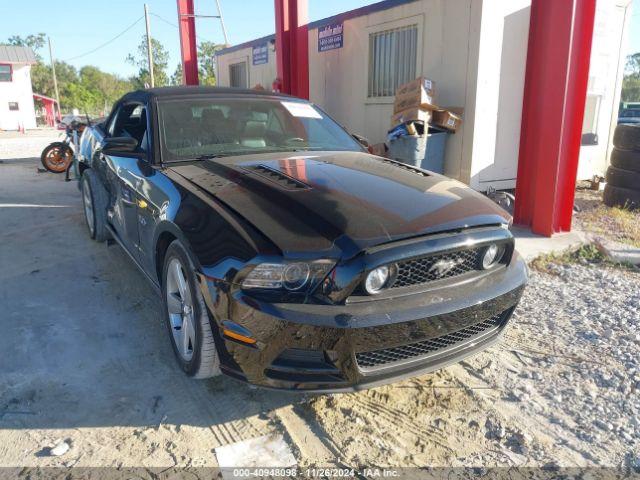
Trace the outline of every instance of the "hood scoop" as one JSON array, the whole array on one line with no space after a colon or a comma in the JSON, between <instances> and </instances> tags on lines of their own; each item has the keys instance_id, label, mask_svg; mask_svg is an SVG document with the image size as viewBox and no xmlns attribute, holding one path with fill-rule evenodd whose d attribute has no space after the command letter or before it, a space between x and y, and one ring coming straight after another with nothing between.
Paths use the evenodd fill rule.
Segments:
<instances>
[{"instance_id":1,"label":"hood scoop","mask_svg":"<svg viewBox=\"0 0 640 480\"><path fill-rule=\"evenodd\" d=\"M388 164L390 164L402 169L415 173L421 176L426 177L430 176L428 173L416 167L409 165L403 163L398 161L386 158L380 157L379 160Z\"/></svg>"},{"instance_id":2,"label":"hood scoop","mask_svg":"<svg viewBox=\"0 0 640 480\"><path fill-rule=\"evenodd\" d=\"M246 170L269 180L288 190L301 190L310 189L310 186L302 182L279 171L262 164L243 167Z\"/></svg>"}]
</instances>

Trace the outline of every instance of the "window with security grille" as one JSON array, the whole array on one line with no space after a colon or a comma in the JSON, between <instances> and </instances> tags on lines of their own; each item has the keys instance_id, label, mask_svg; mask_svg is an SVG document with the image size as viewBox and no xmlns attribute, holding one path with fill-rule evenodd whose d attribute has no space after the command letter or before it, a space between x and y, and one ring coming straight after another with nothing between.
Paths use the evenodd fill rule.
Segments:
<instances>
[{"instance_id":1,"label":"window with security grille","mask_svg":"<svg viewBox=\"0 0 640 480\"><path fill-rule=\"evenodd\" d=\"M230 86L238 88L247 88L246 67L246 62L239 62L241 63L231 64L229 68Z\"/></svg>"},{"instance_id":2,"label":"window with security grille","mask_svg":"<svg viewBox=\"0 0 640 480\"><path fill-rule=\"evenodd\" d=\"M416 77L418 29L417 24L405 27L397 28L373 33L369 35L368 97L384 97L393 96L398 86L412 80Z\"/></svg>"},{"instance_id":3,"label":"window with security grille","mask_svg":"<svg viewBox=\"0 0 640 480\"><path fill-rule=\"evenodd\" d=\"M18 102L8 102L9 110L12 111L17 111L19 110L19 106Z\"/></svg>"}]
</instances>

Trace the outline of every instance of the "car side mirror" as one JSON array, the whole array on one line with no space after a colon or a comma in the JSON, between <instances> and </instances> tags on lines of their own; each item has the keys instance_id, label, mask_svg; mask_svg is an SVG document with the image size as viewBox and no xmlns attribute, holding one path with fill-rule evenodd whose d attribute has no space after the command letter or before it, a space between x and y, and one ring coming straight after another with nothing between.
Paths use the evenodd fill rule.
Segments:
<instances>
[{"instance_id":1,"label":"car side mirror","mask_svg":"<svg viewBox=\"0 0 640 480\"><path fill-rule=\"evenodd\" d=\"M368 149L370 147L370 143L368 139L360 135L356 134L352 134L352 137L359 143L364 147Z\"/></svg>"},{"instance_id":2,"label":"car side mirror","mask_svg":"<svg viewBox=\"0 0 640 480\"><path fill-rule=\"evenodd\" d=\"M138 142L136 139L129 137L111 137L105 139L102 144L102 149L103 153L107 154L128 153L137 152Z\"/></svg>"}]
</instances>

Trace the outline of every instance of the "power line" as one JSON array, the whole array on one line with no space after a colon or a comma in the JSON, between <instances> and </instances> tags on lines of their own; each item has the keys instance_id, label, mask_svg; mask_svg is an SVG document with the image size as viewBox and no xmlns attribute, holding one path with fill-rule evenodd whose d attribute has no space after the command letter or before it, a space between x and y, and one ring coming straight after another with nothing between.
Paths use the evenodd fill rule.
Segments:
<instances>
[{"instance_id":1,"label":"power line","mask_svg":"<svg viewBox=\"0 0 640 480\"><path fill-rule=\"evenodd\" d=\"M77 59L91 54L99 50L108 45L119 38L130 30L144 18L144 16L141 16L130 25L124 30L106 42L91 50L82 54L63 60L67 62Z\"/></svg>"},{"instance_id":2,"label":"power line","mask_svg":"<svg viewBox=\"0 0 640 480\"><path fill-rule=\"evenodd\" d=\"M163 22L175 28L179 29L179 26L173 23L159 15L154 13L155 12L150 12L149 14L157 18ZM212 41L197 35L196 34L196 38L201 41L207 41L213 43L217 43Z\"/></svg>"}]
</instances>

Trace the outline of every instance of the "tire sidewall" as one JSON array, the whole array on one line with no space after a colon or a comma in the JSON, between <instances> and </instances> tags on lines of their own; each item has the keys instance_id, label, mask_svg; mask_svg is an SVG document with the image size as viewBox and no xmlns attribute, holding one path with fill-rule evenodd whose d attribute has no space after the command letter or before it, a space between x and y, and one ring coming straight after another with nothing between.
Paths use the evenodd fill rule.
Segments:
<instances>
[{"instance_id":1,"label":"tire sidewall","mask_svg":"<svg viewBox=\"0 0 640 480\"><path fill-rule=\"evenodd\" d=\"M619 168L611 165L607 170L605 179L608 185L633 190L640 190L640 173L633 171Z\"/></svg>"},{"instance_id":2,"label":"tire sidewall","mask_svg":"<svg viewBox=\"0 0 640 480\"><path fill-rule=\"evenodd\" d=\"M640 173L640 152L632 150L627 150L614 147L611 154L610 161L611 166L622 170L626 170L638 173Z\"/></svg>"},{"instance_id":3,"label":"tire sidewall","mask_svg":"<svg viewBox=\"0 0 640 480\"><path fill-rule=\"evenodd\" d=\"M162 274L162 284L161 291L164 320L175 357L182 370L189 376L193 376L198 371L201 360L203 331L200 320L203 313L201 309L196 285L193 265L184 246L177 239L168 248L165 256ZM186 361L182 358L174 340L172 328L169 316L166 298L167 273L169 264L173 258L177 258L180 262L185 270L187 280L192 298L192 303L194 310L194 324L196 349L195 347L191 360Z\"/></svg>"},{"instance_id":4,"label":"tire sidewall","mask_svg":"<svg viewBox=\"0 0 640 480\"><path fill-rule=\"evenodd\" d=\"M89 231L90 238L95 239L96 237L96 224L97 218L95 208L95 198L93 190L89 176L86 171L82 176L81 186L81 190L83 207L83 212L86 224ZM89 225L89 220L86 215L85 194L85 188L88 188L92 203L91 207L93 211L93 225Z\"/></svg>"}]
</instances>

